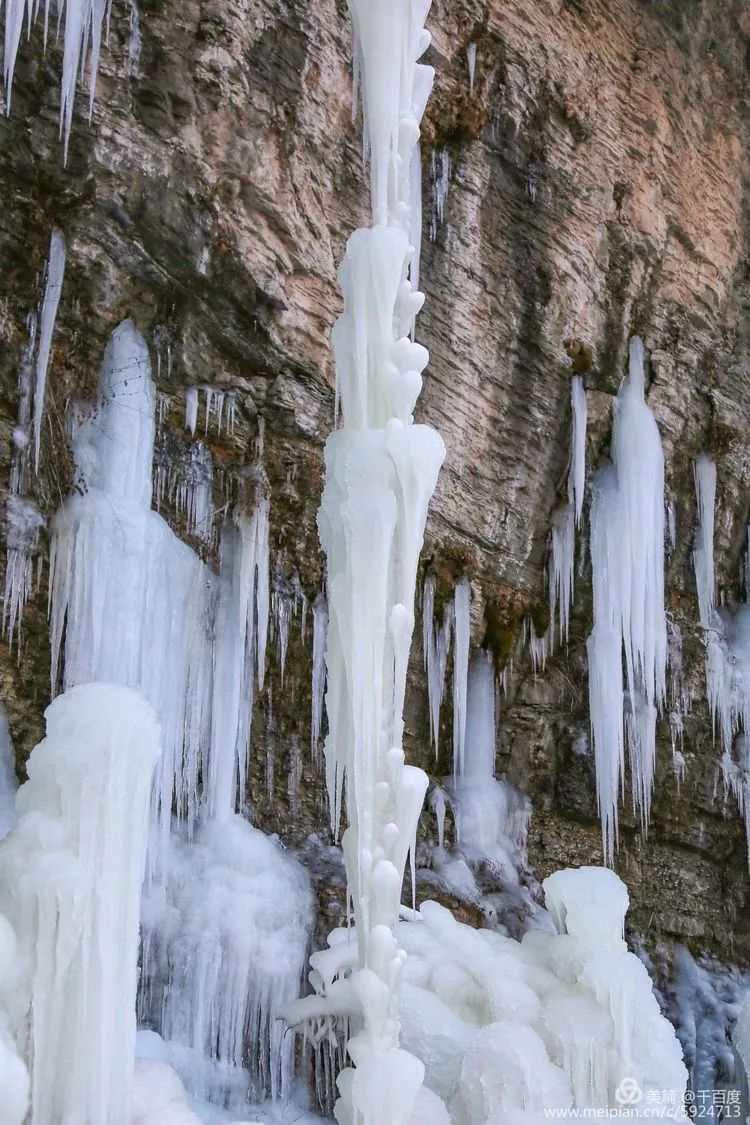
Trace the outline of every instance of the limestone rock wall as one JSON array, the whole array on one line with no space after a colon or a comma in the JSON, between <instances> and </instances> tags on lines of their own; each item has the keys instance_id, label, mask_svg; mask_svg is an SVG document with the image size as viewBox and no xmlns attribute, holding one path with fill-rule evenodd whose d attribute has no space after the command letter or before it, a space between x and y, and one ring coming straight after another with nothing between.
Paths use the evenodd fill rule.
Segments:
<instances>
[{"instance_id":1,"label":"limestone rock wall","mask_svg":"<svg viewBox=\"0 0 750 1125\"><path fill-rule=\"evenodd\" d=\"M598 862L601 855L588 731L585 641L591 622L590 576L583 537L570 642L535 678L521 639L525 616L546 627L545 566L550 523L564 482L570 433L569 380L578 371L589 389L589 472L608 452L611 401L624 371L628 336L639 331L651 352L649 401L661 428L678 539L668 564L668 609L684 636L684 680L696 699L685 724L686 778L677 785L667 720L660 721L656 798L650 834L643 840L625 799L618 865L632 892L632 924L650 941L677 939L742 962L750 958L747 846L734 801L724 799L703 684L703 655L691 555L696 516L691 459L705 450L718 460L716 571L724 597L737 598L748 516L750 473L750 12L740 0L437 0L429 19L437 80L422 134L424 205L421 280L427 299L418 332L432 354L419 411L443 434L448 453L428 523L425 559L437 576L439 601L465 572L472 581L472 642L492 646L500 670L513 661L501 721L499 769L534 801L529 856L540 877L566 863ZM57 134L61 50L42 52L40 28L19 53L11 114L0 118L0 237L4 266L0 297L0 489L7 490L19 360L53 226L65 232L68 261L50 369L38 502L49 517L72 486L64 418L72 403L92 392L107 334L130 314L151 344L162 412L160 450L177 461L191 442L184 426L185 389L200 383L237 393L235 433L204 434L228 492L251 473L262 419L276 586L288 590L294 574L311 600L323 580L314 518L321 490L323 440L332 423L335 391L329 332L341 306L335 274L347 233L364 221L367 202L358 128L351 127L350 45L345 0L121 0L115 0L91 126L79 96L66 168ZM296 844L327 823L322 774L309 748L311 628L294 620L284 684L276 666L255 706L251 798L255 822ZM49 698L45 568L24 619L22 654L0 648L0 683L22 768ZM409 751L436 778L449 771L450 706L445 706L441 758L436 762L428 745L426 692L417 642L407 712ZM473 89L469 79L469 44L477 45Z\"/></svg>"}]
</instances>

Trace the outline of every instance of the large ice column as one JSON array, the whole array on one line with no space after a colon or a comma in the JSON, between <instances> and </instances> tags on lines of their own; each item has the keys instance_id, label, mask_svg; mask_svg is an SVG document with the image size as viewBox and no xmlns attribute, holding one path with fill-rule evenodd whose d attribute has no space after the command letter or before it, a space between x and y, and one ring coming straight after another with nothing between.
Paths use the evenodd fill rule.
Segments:
<instances>
[{"instance_id":1,"label":"large ice column","mask_svg":"<svg viewBox=\"0 0 750 1125\"><path fill-rule=\"evenodd\" d=\"M0 990L19 1046L28 1063L32 1081L31 1125L68 1121L83 1125L121 1125L128 1121L134 1059L139 910L148 834L148 814L152 772L160 750L160 731L154 712L142 697L126 687L88 683L72 689L53 702L46 712L47 736L32 752L27 766L29 779L18 792L19 823L0 845L0 910L8 916L17 934L22 961L18 972Z\"/></svg>"},{"instance_id":2,"label":"large ice column","mask_svg":"<svg viewBox=\"0 0 750 1125\"><path fill-rule=\"evenodd\" d=\"M413 630L416 575L428 505L445 452L441 438L428 426L414 424L413 414L428 356L426 350L410 338L423 298L410 284L411 166L421 118L433 78L432 69L416 63L430 40L423 26L429 4L421 0L350 0L357 74L361 83L366 144L370 154L373 227L351 235L339 274L344 296L344 311L333 332L342 427L326 443L326 482L319 515L319 530L326 556L329 607L326 766L333 825L338 826L345 782L348 827L342 839L357 936L357 964L348 982L361 1019L347 1047L356 1068L341 1073L336 1114L342 1125L406 1125L416 1104L422 1079L422 1063L398 1048L398 982L402 960L395 934L406 858L412 848L428 779L422 771L403 763L403 711L407 666Z\"/></svg>"},{"instance_id":3,"label":"large ice column","mask_svg":"<svg viewBox=\"0 0 750 1125\"><path fill-rule=\"evenodd\" d=\"M617 802L623 778L623 744L627 733L634 804L645 830L648 823L655 762L656 712L665 702L667 637L664 601L664 465L660 434L654 417L645 400L644 354L641 339L633 337L630 350L630 372L615 401L611 467L600 470L595 481L591 521L591 549L594 601L594 628L588 642L590 711L597 772L597 788L605 857L611 863L617 834ZM623 701L623 655L626 672L628 719L626 724Z\"/></svg>"}]
</instances>

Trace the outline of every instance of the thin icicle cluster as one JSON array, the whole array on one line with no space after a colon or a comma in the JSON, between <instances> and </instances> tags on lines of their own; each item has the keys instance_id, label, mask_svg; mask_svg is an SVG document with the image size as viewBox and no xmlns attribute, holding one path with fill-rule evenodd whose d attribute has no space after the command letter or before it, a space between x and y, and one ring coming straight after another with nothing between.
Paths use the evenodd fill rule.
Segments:
<instances>
[{"instance_id":1,"label":"thin icicle cluster","mask_svg":"<svg viewBox=\"0 0 750 1125\"><path fill-rule=\"evenodd\" d=\"M644 831L648 823L655 762L655 714L665 703L667 636L664 603L664 460L657 423L645 400L644 354L641 339L633 337L630 350L630 372L615 401L611 465L599 470L594 481L591 517L591 553L593 576L594 628L588 642L590 711L597 775L597 795L602 827L605 859L611 863L617 838L617 804L624 776L624 735L626 731L631 766L633 798ZM627 698L623 697L623 656L626 670Z\"/></svg>"},{"instance_id":2,"label":"thin icicle cluster","mask_svg":"<svg viewBox=\"0 0 750 1125\"><path fill-rule=\"evenodd\" d=\"M404 763L403 714L407 667L413 631L416 576L428 505L445 452L441 439L430 427L414 424L412 417L428 355L410 336L424 297L410 284L413 168L421 118L433 79L432 69L416 63L430 41L423 25L429 5L422 0L349 0L355 36L356 75L361 85L366 146L369 152L373 226L351 235L339 275L344 295L344 311L334 329L337 385L344 425L326 443L326 484L319 514L319 530L326 555L328 603L326 768L333 826L338 827L345 785L348 826L342 839L356 934L347 954L350 971L341 983L354 1019L347 1052L355 1066L340 1073L336 1116L341 1125L408 1125L419 1098L424 1065L398 1047L398 982L403 958L395 933L407 854L414 851L417 823L427 785L425 773ZM325 991L323 979L313 974L313 983ZM322 1000L309 998L315 1012Z\"/></svg>"},{"instance_id":3,"label":"thin icicle cluster","mask_svg":"<svg viewBox=\"0 0 750 1125\"><path fill-rule=\"evenodd\" d=\"M567 489L567 503L554 517L551 535L551 549L548 575L550 611L550 646L554 647L555 631L555 617L559 612L559 639L562 644L568 639L570 609L573 601L574 585L575 533L581 522L585 484L585 458L587 415L587 397L581 378L575 375L571 381L572 434Z\"/></svg>"},{"instance_id":4,"label":"thin icicle cluster","mask_svg":"<svg viewBox=\"0 0 750 1125\"><path fill-rule=\"evenodd\" d=\"M54 6L49 0L44 0L43 28L44 46L46 50L51 15L59 27L64 16L64 46L60 114L60 133L64 138L64 154L66 162L71 128L76 85L88 61L89 119L92 114L103 32L108 26L111 0L55 0ZM11 109L12 88L17 55L22 34L30 35L41 6L40 0L6 0L4 15L4 81L7 112Z\"/></svg>"},{"instance_id":5,"label":"thin icicle cluster","mask_svg":"<svg viewBox=\"0 0 750 1125\"><path fill-rule=\"evenodd\" d=\"M159 728L153 711L141 696L124 687L89 683L73 689L53 702L47 711L47 737L30 755L27 780L16 797L21 820L0 845L0 909L12 921L23 957L9 993L0 993L0 1009L5 1000L16 1041L31 1073L31 1125L68 1121L89 1125L120 1125L129 1119L134 1052L139 909L148 835L148 813L152 771L159 753Z\"/></svg>"},{"instance_id":6,"label":"thin icicle cluster","mask_svg":"<svg viewBox=\"0 0 750 1125\"><path fill-rule=\"evenodd\" d=\"M234 433L236 418L236 393L209 386L187 388L185 400L185 427L194 436L198 425L199 401L200 392L203 392L205 398L204 435L208 435L213 418L215 423L217 436L221 435L223 426L230 436Z\"/></svg>"},{"instance_id":7,"label":"thin icicle cluster","mask_svg":"<svg viewBox=\"0 0 750 1125\"><path fill-rule=\"evenodd\" d=\"M19 403L17 424L14 428L11 461L10 492L6 510L7 550L2 630L12 643L17 627L20 634L23 609L32 591L34 564L34 557L38 555L39 535L44 522L32 496L31 448L33 435L34 473L39 469L42 424L44 417L45 391L54 329L64 274L65 246L61 233L55 229L52 234L44 295L39 314L32 313L29 318L29 339L22 356L19 372Z\"/></svg>"}]
</instances>

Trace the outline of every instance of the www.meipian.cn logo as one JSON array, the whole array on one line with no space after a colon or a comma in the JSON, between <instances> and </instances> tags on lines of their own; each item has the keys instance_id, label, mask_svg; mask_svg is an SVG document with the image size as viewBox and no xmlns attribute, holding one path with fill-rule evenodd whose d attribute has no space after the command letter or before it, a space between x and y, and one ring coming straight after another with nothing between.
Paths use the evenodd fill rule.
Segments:
<instances>
[{"instance_id":1,"label":"www.meipian.cn logo","mask_svg":"<svg viewBox=\"0 0 750 1125\"><path fill-rule=\"evenodd\" d=\"M637 1080L631 1077L624 1077L619 1084L615 1092L615 1098L619 1105L624 1106L631 1106L640 1103L643 1099L643 1092Z\"/></svg>"}]
</instances>

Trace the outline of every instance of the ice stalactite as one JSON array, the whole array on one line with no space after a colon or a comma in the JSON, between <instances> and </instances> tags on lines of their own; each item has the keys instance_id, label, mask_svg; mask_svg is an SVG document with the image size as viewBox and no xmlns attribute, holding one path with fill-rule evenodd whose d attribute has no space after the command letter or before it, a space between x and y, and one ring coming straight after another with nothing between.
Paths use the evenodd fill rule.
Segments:
<instances>
[{"instance_id":1,"label":"ice stalactite","mask_svg":"<svg viewBox=\"0 0 750 1125\"><path fill-rule=\"evenodd\" d=\"M476 42L470 42L467 48L467 61L469 80L470 92L473 92L474 88L476 67L477 47Z\"/></svg>"},{"instance_id":2,"label":"ice stalactite","mask_svg":"<svg viewBox=\"0 0 750 1125\"><path fill-rule=\"evenodd\" d=\"M47 736L32 753L27 766L29 779L18 792L19 823L0 845L0 908L15 928L22 957L10 990L1 993L18 1046L31 1074L31 1125L75 1120L83 1125L119 1125L128 1120L134 1059L139 909L148 835L151 777L161 741L155 713L142 697L126 687L89 683L70 690L51 704L46 713Z\"/></svg>"},{"instance_id":3,"label":"ice stalactite","mask_svg":"<svg viewBox=\"0 0 750 1125\"><path fill-rule=\"evenodd\" d=\"M317 758L319 753L319 744L322 728L326 675L325 655L328 626L328 610L326 598L320 593L313 604L313 648L311 706L311 746L313 758Z\"/></svg>"},{"instance_id":4,"label":"ice stalactite","mask_svg":"<svg viewBox=\"0 0 750 1125\"><path fill-rule=\"evenodd\" d=\"M555 514L551 535L551 547L548 578L550 609L549 645L554 648L555 632L555 617L559 614L559 639L562 644L568 639L570 609L573 601L574 586L575 532L581 523L585 484L585 463L587 412L587 396L580 376L574 376L571 381L571 397L572 427L570 457L567 487L567 503Z\"/></svg>"},{"instance_id":5,"label":"ice stalactite","mask_svg":"<svg viewBox=\"0 0 750 1125\"><path fill-rule=\"evenodd\" d=\"M64 7L64 47L61 86L60 133L64 138L64 155L66 163L71 128L76 85L88 62L89 119L92 115L96 83L101 49L102 33L108 23L111 0L66 0ZM41 5L39 0L6 0L4 36L4 83L7 109L10 113L13 81L17 55L24 26L29 37ZM44 48L47 46L51 6L50 0L44 0ZM63 3L56 5L58 22L63 18Z\"/></svg>"},{"instance_id":6,"label":"ice stalactite","mask_svg":"<svg viewBox=\"0 0 750 1125\"><path fill-rule=\"evenodd\" d=\"M591 547L594 605L594 627L588 641L590 710L597 776L597 796L602 828L605 859L611 864L617 840L617 804L624 777L624 739L627 732L634 804L644 832L648 824L655 763L656 713L665 704L667 635L664 602L664 460L657 422L646 403L643 343L635 336L630 346L630 370L614 404L612 464L599 470L594 480L591 519ZM623 688L623 656L626 672L628 718L626 723Z\"/></svg>"},{"instance_id":7,"label":"ice stalactite","mask_svg":"<svg viewBox=\"0 0 750 1125\"><path fill-rule=\"evenodd\" d=\"M454 595L454 610L453 614L454 626L453 687L453 770L454 778L458 778L463 774L466 730L466 715L470 643L470 621L471 587L468 578L463 577L456 587Z\"/></svg>"},{"instance_id":8,"label":"ice stalactite","mask_svg":"<svg viewBox=\"0 0 750 1125\"><path fill-rule=\"evenodd\" d=\"M344 310L333 331L342 426L326 443L326 481L318 522L326 558L329 607L326 764L333 828L338 827L345 787L348 826L342 840L356 935L346 953L350 972L342 983L354 1022L346 1050L353 1065L339 1074L336 1118L343 1125L408 1125L420 1097L424 1064L399 1048L398 986L403 957L395 937L406 857L414 851L417 823L427 786L427 775L403 761L403 712L407 666L413 631L416 577L428 506L446 450L433 429L412 422L428 352L409 337L424 297L409 282L412 153L419 137L419 124L434 77L432 69L416 63L431 39L423 26L429 4L421 0L350 0L357 74L361 82L366 146L369 153L373 226L351 235L339 275L344 294Z\"/></svg>"},{"instance_id":9,"label":"ice stalactite","mask_svg":"<svg viewBox=\"0 0 750 1125\"><path fill-rule=\"evenodd\" d=\"M52 233L48 262L46 283L39 323L39 340L36 364L36 381L35 385L33 426L34 436L34 464L37 471L39 467L42 423L44 416L46 385L52 340L63 283L66 258L66 250L64 240L60 231L56 230Z\"/></svg>"},{"instance_id":10,"label":"ice stalactite","mask_svg":"<svg viewBox=\"0 0 750 1125\"><path fill-rule=\"evenodd\" d=\"M706 455L702 455L694 462L694 473L698 514L698 527L696 532L693 555L701 625L705 628L710 628L712 614L715 604L714 545L714 524L717 472L715 463Z\"/></svg>"},{"instance_id":11,"label":"ice stalactite","mask_svg":"<svg viewBox=\"0 0 750 1125\"><path fill-rule=\"evenodd\" d=\"M439 228L443 223L452 170L450 153L446 148L432 153L430 169L430 177L433 195L430 216L430 240L434 242Z\"/></svg>"},{"instance_id":12,"label":"ice stalactite","mask_svg":"<svg viewBox=\"0 0 750 1125\"><path fill-rule=\"evenodd\" d=\"M423 652L424 664L427 676L430 735L437 756L439 740L440 720L440 712L445 690L445 680L454 616L454 607L450 601L446 601L443 611L442 622L438 625L435 621L435 577L431 574L427 574L424 582L422 598L423 628Z\"/></svg>"},{"instance_id":13,"label":"ice stalactite","mask_svg":"<svg viewBox=\"0 0 750 1125\"><path fill-rule=\"evenodd\" d=\"M185 398L185 427L194 437L197 426L199 400L197 387L190 387L186 389Z\"/></svg>"}]
</instances>

